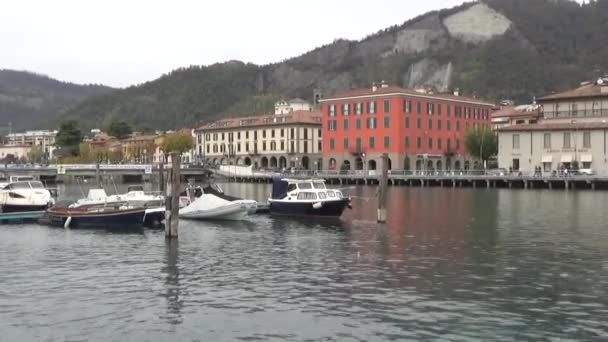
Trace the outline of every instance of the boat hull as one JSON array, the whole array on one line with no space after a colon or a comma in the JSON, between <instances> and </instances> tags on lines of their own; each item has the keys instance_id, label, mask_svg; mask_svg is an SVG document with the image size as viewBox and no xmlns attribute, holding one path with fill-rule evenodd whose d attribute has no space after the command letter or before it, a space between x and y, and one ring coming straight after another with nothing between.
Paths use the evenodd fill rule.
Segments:
<instances>
[{"instance_id":1,"label":"boat hull","mask_svg":"<svg viewBox=\"0 0 608 342\"><path fill-rule=\"evenodd\" d=\"M53 226L67 227L72 228L100 228L117 229L138 227L142 226L145 213L145 209L139 207L138 209L118 210L95 212L89 212L85 210L76 210L72 209L66 210L49 209L46 213L42 220L43 222Z\"/></svg>"},{"instance_id":2,"label":"boat hull","mask_svg":"<svg viewBox=\"0 0 608 342\"><path fill-rule=\"evenodd\" d=\"M239 204L234 204L206 210L200 210L184 211L185 208L180 210L179 215L180 218L188 219L203 220L241 220L245 219L248 214L248 208L244 207Z\"/></svg>"},{"instance_id":3,"label":"boat hull","mask_svg":"<svg viewBox=\"0 0 608 342\"><path fill-rule=\"evenodd\" d=\"M21 205L5 204L1 206L1 212L4 213L9 213L28 212L43 211L47 209L49 205Z\"/></svg>"},{"instance_id":4,"label":"boat hull","mask_svg":"<svg viewBox=\"0 0 608 342\"><path fill-rule=\"evenodd\" d=\"M273 215L306 216L338 217L340 217L344 211L350 204L350 200L344 197L343 199L337 200L318 202L307 202L285 201L271 201L269 205L270 207L270 213ZM315 208L315 203L323 203L319 208Z\"/></svg>"}]
</instances>

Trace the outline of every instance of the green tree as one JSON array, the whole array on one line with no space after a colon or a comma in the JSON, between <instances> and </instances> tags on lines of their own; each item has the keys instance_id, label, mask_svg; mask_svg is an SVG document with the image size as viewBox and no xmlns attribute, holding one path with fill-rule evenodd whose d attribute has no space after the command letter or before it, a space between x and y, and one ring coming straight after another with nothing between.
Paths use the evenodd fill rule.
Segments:
<instances>
[{"instance_id":1,"label":"green tree","mask_svg":"<svg viewBox=\"0 0 608 342\"><path fill-rule=\"evenodd\" d=\"M194 145L194 141L192 136L188 134L178 132L165 136L162 141L160 146L162 150L166 153L177 152L181 155L183 153L192 149Z\"/></svg>"},{"instance_id":2,"label":"green tree","mask_svg":"<svg viewBox=\"0 0 608 342\"><path fill-rule=\"evenodd\" d=\"M82 139L82 134L78 127L77 122L73 120L69 120L62 123L56 137L56 145L62 149L66 153L74 156L78 155L79 149L79 145Z\"/></svg>"},{"instance_id":3,"label":"green tree","mask_svg":"<svg viewBox=\"0 0 608 342\"><path fill-rule=\"evenodd\" d=\"M43 162L46 156L46 154L42 148L41 146L33 146L28 153L28 159L30 162L39 163Z\"/></svg>"},{"instance_id":4,"label":"green tree","mask_svg":"<svg viewBox=\"0 0 608 342\"><path fill-rule=\"evenodd\" d=\"M123 139L126 138L131 135L132 131L132 127L127 123L125 121L113 120L110 124L108 130L109 135L111 135L119 139Z\"/></svg>"},{"instance_id":5,"label":"green tree","mask_svg":"<svg viewBox=\"0 0 608 342\"><path fill-rule=\"evenodd\" d=\"M498 142L495 133L490 129L484 126L482 128L474 129L469 129L465 134L465 148L470 155L483 161L487 161L491 157L497 154L498 150Z\"/></svg>"}]
</instances>

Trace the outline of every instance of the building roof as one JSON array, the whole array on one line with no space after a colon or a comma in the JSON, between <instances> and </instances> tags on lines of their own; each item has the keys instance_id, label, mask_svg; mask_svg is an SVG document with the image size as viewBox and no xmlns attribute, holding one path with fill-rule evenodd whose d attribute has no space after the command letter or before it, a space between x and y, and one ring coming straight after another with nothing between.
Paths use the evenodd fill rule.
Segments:
<instances>
[{"instance_id":1,"label":"building roof","mask_svg":"<svg viewBox=\"0 0 608 342\"><path fill-rule=\"evenodd\" d=\"M235 117L221 120L206 124L196 129L198 130L204 130L223 129L239 127L252 127L276 125L309 124L321 124L322 113L317 111L294 111L287 114L275 115L277 114L243 117Z\"/></svg>"},{"instance_id":2,"label":"building roof","mask_svg":"<svg viewBox=\"0 0 608 342\"><path fill-rule=\"evenodd\" d=\"M142 141L153 140L157 138L159 136L155 135L140 135L132 137L122 140L125 142L135 142Z\"/></svg>"},{"instance_id":3,"label":"building roof","mask_svg":"<svg viewBox=\"0 0 608 342\"><path fill-rule=\"evenodd\" d=\"M476 98L444 93L432 93L403 88L395 86L379 86L375 91L371 88L361 88L353 89L349 91L332 95L320 100L320 102L328 102L334 100L350 99L355 98L373 97L385 95L403 95L415 97L436 99L439 100L444 100L482 105L494 106L492 104Z\"/></svg>"},{"instance_id":4,"label":"building roof","mask_svg":"<svg viewBox=\"0 0 608 342\"><path fill-rule=\"evenodd\" d=\"M597 81L592 83L584 84L577 88L558 93L545 96L536 100L541 101L547 101L564 99L583 98L591 98L604 97L608 98L608 78L605 82L602 78Z\"/></svg>"},{"instance_id":5,"label":"building roof","mask_svg":"<svg viewBox=\"0 0 608 342\"><path fill-rule=\"evenodd\" d=\"M560 123L542 122L535 124L527 124L515 125L504 127L498 130L502 132L535 131L558 131L581 130L608 129L608 121L604 121L600 122L594 121L596 122L574 122L566 123L562 122Z\"/></svg>"},{"instance_id":6,"label":"building roof","mask_svg":"<svg viewBox=\"0 0 608 342\"><path fill-rule=\"evenodd\" d=\"M540 116L540 105L532 104L527 105L513 106L506 106L502 107L498 110L492 113L492 118L506 118L517 117L536 116Z\"/></svg>"}]
</instances>

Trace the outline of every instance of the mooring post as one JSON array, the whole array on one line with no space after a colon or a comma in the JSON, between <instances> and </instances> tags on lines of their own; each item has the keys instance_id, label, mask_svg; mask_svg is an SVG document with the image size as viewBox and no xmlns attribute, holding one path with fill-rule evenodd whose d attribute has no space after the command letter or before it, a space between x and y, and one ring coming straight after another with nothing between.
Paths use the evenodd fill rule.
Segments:
<instances>
[{"instance_id":1,"label":"mooring post","mask_svg":"<svg viewBox=\"0 0 608 342\"><path fill-rule=\"evenodd\" d=\"M97 188L101 188L102 187L101 184L100 166L100 164L98 161L96 164L95 174L96 184Z\"/></svg>"},{"instance_id":2,"label":"mooring post","mask_svg":"<svg viewBox=\"0 0 608 342\"><path fill-rule=\"evenodd\" d=\"M377 222L382 223L386 223L387 214L386 207L388 195L387 197L388 172L388 154L383 154L381 158L382 162L382 170L379 187L378 209L377 214Z\"/></svg>"},{"instance_id":3,"label":"mooring post","mask_svg":"<svg viewBox=\"0 0 608 342\"><path fill-rule=\"evenodd\" d=\"M178 224L179 198L180 176L180 155L176 152L172 152L171 157L172 167L170 176L168 180L165 203L166 207L165 218L165 234L166 238L178 238Z\"/></svg>"},{"instance_id":4,"label":"mooring post","mask_svg":"<svg viewBox=\"0 0 608 342\"><path fill-rule=\"evenodd\" d=\"M159 190L161 193L165 191L165 186L164 167L164 158L161 158L161 162L159 164Z\"/></svg>"}]
</instances>

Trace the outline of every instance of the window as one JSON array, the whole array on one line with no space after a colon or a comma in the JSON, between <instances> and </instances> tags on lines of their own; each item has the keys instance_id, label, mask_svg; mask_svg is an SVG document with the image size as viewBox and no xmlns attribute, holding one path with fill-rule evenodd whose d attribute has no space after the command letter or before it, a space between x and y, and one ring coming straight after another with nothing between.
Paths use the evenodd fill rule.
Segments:
<instances>
[{"instance_id":1,"label":"window","mask_svg":"<svg viewBox=\"0 0 608 342\"><path fill-rule=\"evenodd\" d=\"M437 104L437 112L438 116L441 116L442 112L442 106L441 104Z\"/></svg>"},{"instance_id":2,"label":"window","mask_svg":"<svg viewBox=\"0 0 608 342\"><path fill-rule=\"evenodd\" d=\"M420 141L422 141L421 137L417 137L416 145L418 149L419 147L419 150L422 146L422 142Z\"/></svg>"},{"instance_id":3,"label":"window","mask_svg":"<svg viewBox=\"0 0 608 342\"><path fill-rule=\"evenodd\" d=\"M429 115L433 115L434 109L434 104L432 103L427 103L427 114Z\"/></svg>"},{"instance_id":4,"label":"window","mask_svg":"<svg viewBox=\"0 0 608 342\"><path fill-rule=\"evenodd\" d=\"M263 149L262 147L263 151L266 151L266 143L264 140L263 145Z\"/></svg>"},{"instance_id":5,"label":"window","mask_svg":"<svg viewBox=\"0 0 608 342\"><path fill-rule=\"evenodd\" d=\"M547 149L551 149L551 134L549 133L545 133L544 136L544 148Z\"/></svg>"},{"instance_id":6,"label":"window","mask_svg":"<svg viewBox=\"0 0 608 342\"><path fill-rule=\"evenodd\" d=\"M357 119L356 122L356 129L359 129L357 130L361 129L361 119Z\"/></svg>"},{"instance_id":7,"label":"window","mask_svg":"<svg viewBox=\"0 0 608 342\"><path fill-rule=\"evenodd\" d=\"M433 142L432 138L429 137L428 140L428 148L431 149L433 148Z\"/></svg>"},{"instance_id":8,"label":"window","mask_svg":"<svg viewBox=\"0 0 608 342\"><path fill-rule=\"evenodd\" d=\"M280 143L280 150L283 151L285 150L285 143L286 142L282 141Z\"/></svg>"},{"instance_id":9,"label":"window","mask_svg":"<svg viewBox=\"0 0 608 342\"><path fill-rule=\"evenodd\" d=\"M563 135L563 147L564 149L568 149L571 148L571 136L570 132L564 132Z\"/></svg>"},{"instance_id":10,"label":"window","mask_svg":"<svg viewBox=\"0 0 608 342\"><path fill-rule=\"evenodd\" d=\"M443 139L439 138L437 140L437 148L440 149L442 148L442 140Z\"/></svg>"},{"instance_id":11,"label":"window","mask_svg":"<svg viewBox=\"0 0 608 342\"><path fill-rule=\"evenodd\" d=\"M275 138L275 132L274 128L271 132L271 137L274 138Z\"/></svg>"},{"instance_id":12,"label":"window","mask_svg":"<svg viewBox=\"0 0 608 342\"><path fill-rule=\"evenodd\" d=\"M209 153L210 153L210 147L209 143L206 147L206 152Z\"/></svg>"},{"instance_id":13,"label":"window","mask_svg":"<svg viewBox=\"0 0 608 342\"><path fill-rule=\"evenodd\" d=\"M448 137L447 142L447 151L451 151L451 141Z\"/></svg>"},{"instance_id":14,"label":"window","mask_svg":"<svg viewBox=\"0 0 608 342\"><path fill-rule=\"evenodd\" d=\"M583 147L586 148L591 148L591 132L584 132L583 135Z\"/></svg>"},{"instance_id":15,"label":"window","mask_svg":"<svg viewBox=\"0 0 608 342\"><path fill-rule=\"evenodd\" d=\"M298 200L317 200L317 194L313 192L299 192L298 195ZM300 188L301 188L304 183L297 186Z\"/></svg>"},{"instance_id":16,"label":"window","mask_svg":"<svg viewBox=\"0 0 608 342\"><path fill-rule=\"evenodd\" d=\"M375 101L371 101L367 103L367 110L368 114L375 114L376 110L376 105Z\"/></svg>"},{"instance_id":17,"label":"window","mask_svg":"<svg viewBox=\"0 0 608 342\"><path fill-rule=\"evenodd\" d=\"M343 147L346 151L349 147L349 141L347 137L346 136L343 140Z\"/></svg>"},{"instance_id":18,"label":"window","mask_svg":"<svg viewBox=\"0 0 608 342\"><path fill-rule=\"evenodd\" d=\"M330 105L329 104L328 111L329 116L335 116L336 114L336 108L334 104Z\"/></svg>"},{"instance_id":19,"label":"window","mask_svg":"<svg viewBox=\"0 0 608 342\"><path fill-rule=\"evenodd\" d=\"M336 131L337 127L337 120L329 120L328 123L328 130L331 131ZM293 138L293 128L292 130L292 140Z\"/></svg>"},{"instance_id":20,"label":"window","mask_svg":"<svg viewBox=\"0 0 608 342\"><path fill-rule=\"evenodd\" d=\"M465 119L470 119L471 117L471 111L470 107L465 107Z\"/></svg>"},{"instance_id":21,"label":"window","mask_svg":"<svg viewBox=\"0 0 608 342\"><path fill-rule=\"evenodd\" d=\"M362 102L361 104L360 102L355 104L355 114L357 115L361 115L362 113Z\"/></svg>"},{"instance_id":22,"label":"window","mask_svg":"<svg viewBox=\"0 0 608 342\"><path fill-rule=\"evenodd\" d=\"M237 151L240 152L241 152L241 143L238 143L237 146Z\"/></svg>"},{"instance_id":23,"label":"window","mask_svg":"<svg viewBox=\"0 0 608 342\"><path fill-rule=\"evenodd\" d=\"M446 124L447 125L446 127L447 131L450 131L451 129L451 121L448 120Z\"/></svg>"},{"instance_id":24,"label":"window","mask_svg":"<svg viewBox=\"0 0 608 342\"><path fill-rule=\"evenodd\" d=\"M247 131L245 132L246 136L246 139L249 139L249 131Z\"/></svg>"},{"instance_id":25,"label":"window","mask_svg":"<svg viewBox=\"0 0 608 342\"><path fill-rule=\"evenodd\" d=\"M385 136L384 139L384 148L390 148L390 138L389 136Z\"/></svg>"},{"instance_id":26,"label":"window","mask_svg":"<svg viewBox=\"0 0 608 342\"><path fill-rule=\"evenodd\" d=\"M520 147L520 138L519 134L514 134L512 137L512 148L515 149L519 149Z\"/></svg>"},{"instance_id":27,"label":"window","mask_svg":"<svg viewBox=\"0 0 608 342\"><path fill-rule=\"evenodd\" d=\"M373 149L374 147L375 149L375 138L373 137L369 137L369 147Z\"/></svg>"},{"instance_id":28,"label":"window","mask_svg":"<svg viewBox=\"0 0 608 342\"><path fill-rule=\"evenodd\" d=\"M407 113L411 113L411 100L404 100L404 112Z\"/></svg>"},{"instance_id":29,"label":"window","mask_svg":"<svg viewBox=\"0 0 608 342\"><path fill-rule=\"evenodd\" d=\"M465 122L465 131L468 131L469 129L469 122Z\"/></svg>"},{"instance_id":30,"label":"window","mask_svg":"<svg viewBox=\"0 0 608 342\"><path fill-rule=\"evenodd\" d=\"M345 115L349 115L350 113L350 108L349 104L343 104L342 107L342 114Z\"/></svg>"},{"instance_id":31,"label":"window","mask_svg":"<svg viewBox=\"0 0 608 342\"><path fill-rule=\"evenodd\" d=\"M367 121L367 128L370 129L375 129L376 127L376 118L368 118Z\"/></svg>"},{"instance_id":32,"label":"window","mask_svg":"<svg viewBox=\"0 0 608 342\"><path fill-rule=\"evenodd\" d=\"M460 149L460 140L458 139L456 139L456 148L457 150Z\"/></svg>"},{"instance_id":33,"label":"window","mask_svg":"<svg viewBox=\"0 0 608 342\"><path fill-rule=\"evenodd\" d=\"M416 125L417 129L421 129L421 118L417 118Z\"/></svg>"},{"instance_id":34,"label":"window","mask_svg":"<svg viewBox=\"0 0 608 342\"><path fill-rule=\"evenodd\" d=\"M405 128L409 128L410 126L410 122L409 117L406 117L405 120Z\"/></svg>"},{"instance_id":35,"label":"window","mask_svg":"<svg viewBox=\"0 0 608 342\"><path fill-rule=\"evenodd\" d=\"M442 129L442 122L443 121L439 120L437 122L437 129L440 130Z\"/></svg>"},{"instance_id":36,"label":"window","mask_svg":"<svg viewBox=\"0 0 608 342\"><path fill-rule=\"evenodd\" d=\"M330 138L330 150L334 150L335 148L335 142L334 138Z\"/></svg>"},{"instance_id":37,"label":"window","mask_svg":"<svg viewBox=\"0 0 608 342\"><path fill-rule=\"evenodd\" d=\"M346 132L348 130L349 126L349 121L348 119L344 119L343 122L343 128Z\"/></svg>"},{"instance_id":38,"label":"window","mask_svg":"<svg viewBox=\"0 0 608 342\"><path fill-rule=\"evenodd\" d=\"M431 130L433 125L432 124L432 119L428 119L428 123L427 127L430 131Z\"/></svg>"},{"instance_id":39,"label":"window","mask_svg":"<svg viewBox=\"0 0 608 342\"><path fill-rule=\"evenodd\" d=\"M222 133L221 136L221 140L225 140L225 133Z\"/></svg>"},{"instance_id":40,"label":"window","mask_svg":"<svg viewBox=\"0 0 608 342\"><path fill-rule=\"evenodd\" d=\"M322 130L320 127L317 131L318 134L317 135L318 137L322 137Z\"/></svg>"},{"instance_id":41,"label":"window","mask_svg":"<svg viewBox=\"0 0 608 342\"><path fill-rule=\"evenodd\" d=\"M356 151L358 152L362 151L362 139L359 137L357 137L356 140Z\"/></svg>"},{"instance_id":42,"label":"window","mask_svg":"<svg viewBox=\"0 0 608 342\"><path fill-rule=\"evenodd\" d=\"M456 123L456 131L460 131L460 121L457 120Z\"/></svg>"},{"instance_id":43,"label":"window","mask_svg":"<svg viewBox=\"0 0 608 342\"><path fill-rule=\"evenodd\" d=\"M280 137L283 138L284 136L284 129L281 129L280 132Z\"/></svg>"},{"instance_id":44,"label":"window","mask_svg":"<svg viewBox=\"0 0 608 342\"><path fill-rule=\"evenodd\" d=\"M290 138L293 139L294 139L295 135L295 131L294 128L291 128L290 131ZM337 126L337 122L338 121L334 120L334 131Z\"/></svg>"},{"instance_id":45,"label":"window","mask_svg":"<svg viewBox=\"0 0 608 342\"><path fill-rule=\"evenodd\" d=\"M389 100L385 100L384 99L383 104L384 113L389 113L390 111L390 102Z\"/></svg>"},{"instance_id":46,"label":"window","mask_svg":"<svg viewBox=\"0 0 608 342\"><path fill-rule=\"evenodd\" d=\"M421 114L422 111L421 102L417 101L416 106L416 108L417 114Z\"/></svg>"},{"instance_id":47,"label":"window","mask_svg":"<svg viewBox=\"0 0 608 342\"><path fill-rule=\"evenodd\" d=\"M407 136L405 138L405 147L408 148L410 147L410 138L411 137Z\"/></svg>"},{"instance_id":48,"label":"window","mask_svg":"<svg viewBox=\"0 0 608 342\"><path fill-rule=\"evenodd\" d=\"M384 128L389 128L390 126L390 118L387 116L385 116L384 119Z\"/></svg>"},{"instance_id":49,"label":"window","mask_svg":"<svg viewBox=\"0 0 608 342\"><path fill-rule=\"evenodd\" d=\"M450 117L451 113L451 108L450 106L446 104L446 116L449 117Z\"/></svg>"},{"instance_id":50,"label":"window","mask_svg":"<svg viewBox=\"0 0 608 342\"><path fill-rule=\"evenodd\" d=\"M322 192L320 192L318 193L319 199L326 199L327 197L326 193Z\"/></svg>"},{"instance_id":51,"label":"window","mask_svg":"<svg viewBox=\"0 0 608 342\"><path fill-rule=\"evenodd\" d=\"M262 138L266 138L266 130L263 130L262 133Z\"/></svg>"}]
</instances>

